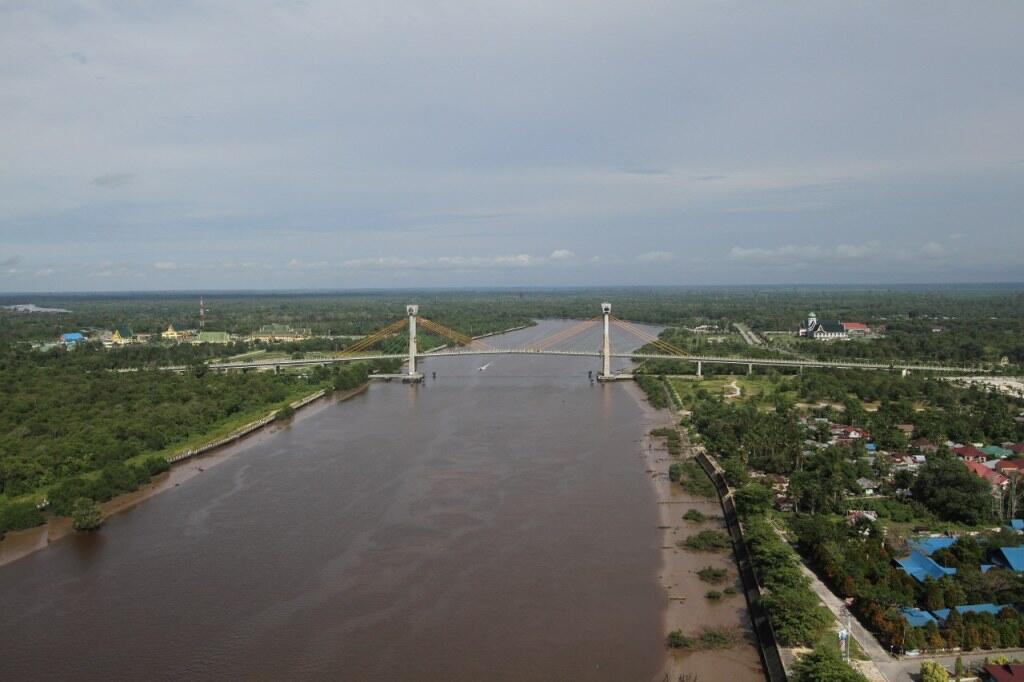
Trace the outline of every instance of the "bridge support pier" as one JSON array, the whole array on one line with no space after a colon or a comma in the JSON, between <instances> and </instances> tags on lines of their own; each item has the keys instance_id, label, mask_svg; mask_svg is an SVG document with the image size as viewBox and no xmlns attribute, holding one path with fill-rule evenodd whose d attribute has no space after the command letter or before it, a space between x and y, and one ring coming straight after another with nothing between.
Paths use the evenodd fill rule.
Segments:
<instances>
[{"instance_id":1,"label":"bridge support pier","mask_svg":"<svg viewBox=\"0 0 1024 682\"><path fill-rule=\"evenodd\" d=\"M418 305L411 304L407 306L409 336L408 359L408 369L406 381L411 382L417 382L422 381L423 375L417 371L416 363L417 353L416 324L418 313Z\"/></svg>"},{"instance_id":2,"label":"bridge support pier","mask_svg":"<svg viewBox=\"0 0 1024 682\"><path fill-rule=\"evenodd\" d=\"M748 366L748 375L752 375L753 373L753 363L749 363Z\"/></svg>"},{"instance_id":3,"label":"bridge support pier","mask_svg":"<svg viewBox=\"0 0 1024 682\"><path fill-rule=\"evenodd\" d=\"M703 376L702 371L702 361L697 361L696 377L701 380Z\"/></svg>"},{"instance_id":4,"label":"bridge support pier","mask_svg":"<svg viewBox=\"0 0 1024 682\"><path fill-rule=\"evenodd\" d=\"M910 373L911 372L907 369L902 369L901 372L901 376L903 377L907 377Z\"/></svg>"}]
</instances>

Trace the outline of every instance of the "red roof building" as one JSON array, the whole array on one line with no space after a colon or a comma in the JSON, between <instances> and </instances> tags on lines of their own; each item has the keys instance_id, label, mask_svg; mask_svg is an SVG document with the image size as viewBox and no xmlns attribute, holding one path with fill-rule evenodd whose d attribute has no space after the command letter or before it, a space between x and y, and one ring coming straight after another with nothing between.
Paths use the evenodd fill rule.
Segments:
<instances>
[{"instance_id":1,"label":"red roof building","mask_svg":"<svg viewBox=\"0 0 1024 682\"><path fill-rule=\"evenodd\" d=\"M982 668L982 679L988 682L1017 682L1024 681L1024 665L1020 664L1006 664L1002 665L988 664Z\"/></svg>"},{"instance_id":2,"label":"red roof building","mask_svg":"<svg viewBox=\"0 0 1024 682\"><path fill-rule=\"evenodd\" d=\"M1004 460L1000 460L995 467L997 471L1004 472L1021 472L1024 468L1024 459L1008 459Z\"/></svg>"},{"instance_id":3,"label":"red roof building","mask_svg":"<svg viewBox=\"0 0 1024 682\"><path fill-rule=\"evenodd\" d=\"M954 453L966 462L976 462L981 463L987 461L987 455L979 449L971 445L964 446L953 448Z\"/></svg>"},{"instance_id":4,"label":"red roof building","mask_svg":"<svg viewBox=\"0 0 1024 682\"><path fill-rule=\"evenodd\" d=\"M869 332L870 328L866 324L858 322L841 322L841 324L847 333L860 333L865 334Z\"/></svg>"},{"instance_id":5,"label":"red roof building","mask_svg":"<svg viewBox=\"0 0 1024 682\"><path fill-rule=\"evenodd\" d=\"M1001 474L979 463L965 460L964 465L976 475L990 483L994 487L1004 488L1009 482L1007 478Z\"/></svg>"},{"instance_id":6,"label":"red roof building","mask_svg":"<svg viewBox=\"0 0 1024 682\"><path fill-rule=\"evenodd\" d=\"M1011 445L1009 449L1016 454L1024 454L1024 440Z\"/></svg>"}]
</instances>

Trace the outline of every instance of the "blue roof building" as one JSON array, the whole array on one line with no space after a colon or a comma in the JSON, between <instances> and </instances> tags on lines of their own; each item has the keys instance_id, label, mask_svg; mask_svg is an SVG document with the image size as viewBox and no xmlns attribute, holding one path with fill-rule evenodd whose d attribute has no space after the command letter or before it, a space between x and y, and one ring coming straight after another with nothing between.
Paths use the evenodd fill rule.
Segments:
<instances>
[{"instance_id":1,"label":"blue roof building","mask_svg":"<svg viewBox=\"0 0 1024 682\"><path fill-rule=\"evenodd\" d=\"M935 617L929 612L913 607L901 607L900 611L909 626L916 627L924 627L930 622L938 623Z\"/></svg>"},{"instance_id":2,"label":"blue roof building","mask_svg":"<svg viewBox=\"0 0 1024 682\"><path fill-rule=\"evenodd\" d=\"M998 564L1017 572L1024 571L1024 547L1002 547L997 550L993 556L993 560Z\"/></svg>"},{"instance_id":3,"label":"blue roof building","mask_svg":"<svg viewBox=\"0 0 1024 682\"><path fill-rule=\"evenodd\" d=\"M931 556L935 551L950 547L956 543L957 538L953 537L941 536L943 537L926 537L907 540L908 546L912 552L915 551L926 556Z\"/></svg>"},{"instance_id":4,"label":"blue roof building","mask_svg":"<svg viewBox=\"0 0 1024 682\"><path fill-rule=\"evenodd\" d=\"M1020 531L1024 531L1024 519L1011 519L1007 525L1013 530Z\"/></svg>"},{"instance_id":5,"label":"blue roof building","mask_svg":"<svg viewBox=\"0 0 1024 682\"><path fill-rule=\"evenodd\" d=\"M994 616L998 614L1003 608L1013 608L1012 606L1006 605L998 605L989 603L981 604L963 605L954 607L959 614L963 615L969 613L988 613ZM951 611L950 609L941 609L933 612L937 619L944 622L948 617Z\"/></svg>"},{"instance_id":6,"label":"blue roof building","mask_svg":"<svg viewBox=\"0 0 1024 682\"><path fill-rule=\"evenodd\" d=\"M917 551L912 551L908 558L896 560L896 563L907 573L912 577L919 582L923 582L928 578L937 580L947 575L953 575L957 573L957 568L950 568L942 566L929 557Z\"/></svg>"},{"instance_id":7,"label":"blue roof building","mask_svg":"<svg viewBox=\"0 0 1024 682\"><path fill-rule=\"evenodd\" d=\"M63 333L61 336L61 342L67 344L72 344L84 341L84 334L77 332L72 332L70 333Z\"/></svg>"}]
</instances>

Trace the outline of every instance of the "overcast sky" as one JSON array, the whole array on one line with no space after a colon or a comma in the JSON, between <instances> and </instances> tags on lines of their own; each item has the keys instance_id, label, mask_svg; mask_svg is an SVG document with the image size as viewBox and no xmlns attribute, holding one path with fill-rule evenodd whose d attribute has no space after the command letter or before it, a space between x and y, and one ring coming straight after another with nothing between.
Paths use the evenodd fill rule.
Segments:
<instances>
[{"instance_id":1,"label":"overcast sky","mask_svg":"<svg viewBox=\"0 0 1024 682\"><path fill-rule=\"evenodd\" d=\"M1024 281L1024 2L617 2L294 1L76 2L0 0L0 291L517 285L969 282Z\"/></svg>"}]
</instances>

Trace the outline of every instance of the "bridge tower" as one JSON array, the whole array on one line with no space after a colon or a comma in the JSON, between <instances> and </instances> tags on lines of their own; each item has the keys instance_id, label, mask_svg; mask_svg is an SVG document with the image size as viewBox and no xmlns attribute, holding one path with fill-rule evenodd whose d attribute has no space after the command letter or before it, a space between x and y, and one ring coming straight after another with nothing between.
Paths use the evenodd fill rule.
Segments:
<instances>
[{"instance_id":1,"label":"bridge tower","mask_svg":"<svg viewBox=\"0 0 1024 682\"><path fill-rule=\"evenodd\" d=\"M409 336L408 357L408 375L411 379L415 379L419 377L416 368L417 345L416 338L416 324L418 313L418 305L410 303L407 307Z\"/></svg>"},{"instance_id":2,"label":"bridge tower","mask_svg":"<svg viewBox=\"0 0 1024 682\"><path fill-rule=\"evenodd\" d=\"M609 331L610 322L611 304L605 301L601 306L603 317L603 335L602 358L602 376L607 377L611 377L611 349Z\"/></svg>"}]
</instances>

